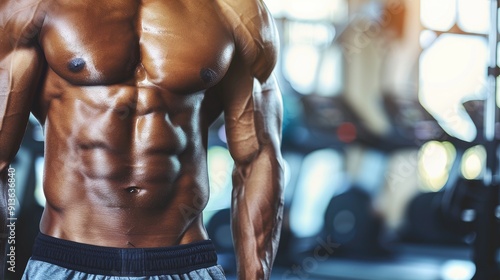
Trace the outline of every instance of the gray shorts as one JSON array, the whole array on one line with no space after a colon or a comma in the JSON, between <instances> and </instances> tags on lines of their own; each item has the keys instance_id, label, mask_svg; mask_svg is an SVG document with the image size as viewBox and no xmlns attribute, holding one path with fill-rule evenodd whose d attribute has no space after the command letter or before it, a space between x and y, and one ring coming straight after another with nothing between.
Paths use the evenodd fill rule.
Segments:
<instances>
[{"instance_id":1,"label":"gray shorts","mask_svg":"<svg viewBox=\"0 0 500 280\"><path fill-rule=\"evenodd\" d=\"M203 280L207 279L222 280L226 279L223 270L217 263L217 256L210 240L183 245L159 248L132 248L128 249L95 246L63 240L40 234L36 239L32 256L28 263L22 279L27 280L118 280L126 279L137 280Z\"/></svg>"}]
</instances>

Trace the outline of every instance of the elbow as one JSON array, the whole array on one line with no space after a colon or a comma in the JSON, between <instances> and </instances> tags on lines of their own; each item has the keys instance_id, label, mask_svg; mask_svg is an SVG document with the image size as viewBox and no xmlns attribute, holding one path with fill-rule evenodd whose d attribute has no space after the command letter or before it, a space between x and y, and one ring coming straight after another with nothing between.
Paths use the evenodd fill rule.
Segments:
<instances>
[{"instance_id":1,"label":"elbow","mask_svg":"<svg viewBox=\"0 0 500 280\"><path fill-rule=\"evenodd\" d=\"M9 155L2 154L0 151L0 174L1 174L8 171L7 170L10 168L10 165L13 159L13 155L12 157L9 157Z\"/></svg>"},{"instance_id":2,"label":"elbow","mask_svg":"<svg viewBox=\"0 0 500 280\"><path fill-rule=\"evenodd\" d=\"M3 158L1 158L0 161L0 173L4 173L9 167L9 163L10 163L9 161Z\"/></svg>"},{"instance_id":3,"label":"elbow","mask_svg":"<svg viewBox=\"0 0 500 280\"><path fill-rule=\"evenodd\" d=\"M0 173L8 172L7 171L15 158L18 150L18 148L16 149L8 149L3 150L3 148L0 152ZM8 146L10 146L3 143L1 145L0 143L0 147Z\"/></svg>"}]
</instances>

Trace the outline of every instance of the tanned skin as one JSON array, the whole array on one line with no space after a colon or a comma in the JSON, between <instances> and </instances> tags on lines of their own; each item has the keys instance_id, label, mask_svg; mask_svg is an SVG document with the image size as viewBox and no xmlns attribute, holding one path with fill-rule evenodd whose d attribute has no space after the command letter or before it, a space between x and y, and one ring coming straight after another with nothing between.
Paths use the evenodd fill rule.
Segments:
<instances>
[{"instance_id":1,"label":"tanned skin","mask_svg":"<svg viewBox=\"0 0 500 280\"><path fill-rule=\"evenodd\" d=\"M281 134L281 96L272 73L277 58L277 37L271 16L261 0L106 0L5 0L0 2L0 170L4 179L8 168L19 147L31 110L43 127L45 135L45 151L44 190L47 201L40 226L41 232L54 237L89 244L113 247L161 247L188 243L208 239L201 213L210 196L206 161L208 128L217 117L224 113L229 150L235 161L233 177L232 226L237 258L239 279L268 279L277 249L283 204L282 189L283 180L282 161L279 146ZM6 189L5 179L1 188ZM2 220L6 218L4 208Z\"/></svg>"}]
</instances>

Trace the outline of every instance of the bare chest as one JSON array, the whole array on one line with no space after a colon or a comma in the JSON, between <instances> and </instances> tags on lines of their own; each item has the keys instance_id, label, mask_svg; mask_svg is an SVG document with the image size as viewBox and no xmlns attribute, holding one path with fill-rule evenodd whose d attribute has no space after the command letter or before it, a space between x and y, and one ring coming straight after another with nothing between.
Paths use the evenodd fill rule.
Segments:
<instances>
[{"instance_id":1,"label":"bare chest","mask_svg":"<svg viewBox=\"0 0 500 280\"><path fill-rule=\"evenodd\" d=\"M62 78L76 85L106 85L131 82L138 84L154 85L173 92L187 93L200 91L218 83L225 74L229 66L234 50L234 44L230 33L213 6L207 1L190 4L189 1L160 1L115 0L101 1L96 0L84 1L68 1L54 1L48 13L40 35L40 43L49 67Z\"/></svg>"}]
</instances>

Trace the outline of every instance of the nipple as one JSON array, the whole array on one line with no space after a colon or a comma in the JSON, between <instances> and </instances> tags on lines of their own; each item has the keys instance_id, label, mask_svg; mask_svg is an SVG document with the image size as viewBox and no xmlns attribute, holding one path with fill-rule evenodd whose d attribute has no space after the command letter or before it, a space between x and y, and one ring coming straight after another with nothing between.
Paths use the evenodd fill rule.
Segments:
<instances>
[{"instance_id":1,"label":"nipple","mask_svg":"<svg viewBox=\"0 0 500 280\"><path fill-rule=\"evenodd\" d=\"M126 189L127 192L133 194L138 194L140 192L140 188L133 186L134 187L130 187Z\"/></svg>"},{"instance_id":2,"label":"nipple","mask_svg":"<svg viewBox=\"0 0 500 280\"><path fill-rule=\"evenodd\" d=\"M206 68L202 68L200 71L200 76L204 83L207 84L211 84L216 80L217 74L212 69Z\"/></svg>"},{"instance_id":3,"label":"nipple","mask_svg":"<svg viewBox=\"0 0 500 280\"><path fill-rule=\"evenodd\" d=\"M81 71L85 66L86 62L81 58L74 58L69 62L67 66L68 70L69 70L74 73Z\"/></svg>"}]
</instances>

